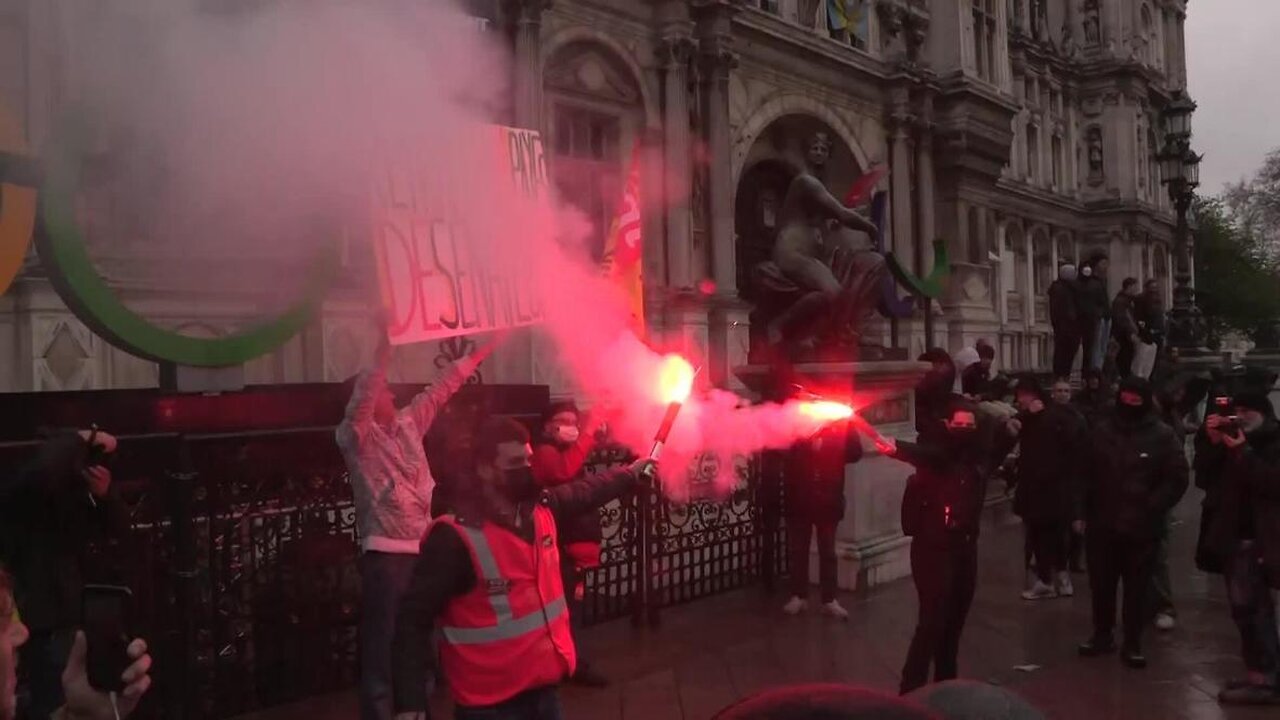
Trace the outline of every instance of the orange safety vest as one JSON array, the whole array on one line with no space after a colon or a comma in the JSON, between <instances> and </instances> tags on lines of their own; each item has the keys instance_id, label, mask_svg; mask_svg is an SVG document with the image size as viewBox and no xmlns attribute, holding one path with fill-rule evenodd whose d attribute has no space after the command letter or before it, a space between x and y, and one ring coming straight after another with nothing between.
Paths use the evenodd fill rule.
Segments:
<instances>
[{"instance_id":1,"label":"orange safety vest","mask_svg":"<svg viewBox=\"0 0 1280 720\"><path fill-rule=\"evenodd\" d=\"M472 590L450 601L442 615L441 665L455 702L463 706L473 707L499 704L529 689L557 684L576 669L576 653L569 627L569 613L561 577L554 517L547 508L540 506L533 511L534 541L531 545L511 531L486 521L480 529L459 524L453 515L441 515L436 521L452 525L469 549L477 582Z\"/></svg>"}]
</instances>

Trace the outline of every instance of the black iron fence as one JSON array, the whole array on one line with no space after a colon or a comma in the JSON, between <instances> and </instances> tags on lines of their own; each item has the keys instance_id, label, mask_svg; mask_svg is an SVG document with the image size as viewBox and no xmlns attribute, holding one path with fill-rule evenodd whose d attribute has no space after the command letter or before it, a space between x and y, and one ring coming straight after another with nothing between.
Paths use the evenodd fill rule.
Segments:
<instances>
[{"instance_id":1,"label":"black iron fence","mask_svg":"<svg viewBox=\"0 0 1280 720\"><path fill-rule=\"evenodd\" d=\"M330 427L240 433L123 436L114 474L132 510L131 533L96 552L102 566L135 590L142 634L151 639L156 660L156 689L140 713L145 716L173 718L223 718L355 685L357 674L357 619L359 614L358 541L351 489ZM585 621L589 624L630 616L637 622L656 622L659 609L773 578L786 568L777 511L780 501L778 484L761 474L759 460L737 461L737 488L723 501L696 489L709 487L715 460L699 464L708 477L694 477L695 501L676 505L651 489L610 503L600 510L604 538L601 565L588 573L585 584ZM32 454L34 444L0 445L0 467L11 470ZM605 450L591 458L595 470L626 461L625 452Z\"/></svg>"}]
</instances>

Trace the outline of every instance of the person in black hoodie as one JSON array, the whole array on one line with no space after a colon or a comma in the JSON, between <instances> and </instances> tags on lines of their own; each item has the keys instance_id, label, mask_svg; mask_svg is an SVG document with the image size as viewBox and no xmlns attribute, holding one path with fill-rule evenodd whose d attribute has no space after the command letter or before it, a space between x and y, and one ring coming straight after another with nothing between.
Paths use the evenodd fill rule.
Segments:
<instances>
[{"instance_id":1,"label":"person in black hoodie","mask_svg":"<svg viewBox=\"0 0 1280 720\"><path fill-rule=\"evenodd\" d=\"M1079 284L1080 316L1084 359L1082 365L1083 370L1102 370L1106 347L1110 334L1111 302L1107 284L1107 274L1109 270L1109 258L1103 253L1099 252L1090 257L1081 270Z\"/></svg>"},{"instance_id":2,"label":"person in black hoodie","mask_svg":"<svg viewBox=\"0 0 1280 720\"><path fill-rule=\"evenodd\" d=\"M918 383L915 389L915 427L918 435L936 434L942 431L942 424L953 396L957 374L956 364L948 352L940 348L933 348L918 356L917 361L930 363L931 368Z\"/></svg>"},{"instance_id":3,"label":"person in black hoodie","mask_svg":"<svg viewBox=\"0 0 1280 720\"><path fill-rule=\"evenodd\" d=\"M862 444L857 433L846 422L828 425L807 441L797 443L788 454L785 478L787 532L790 557L791 597L783 611L793 616L806 609L809 590L809 551L811 539L816 533L822 612L837 619L848 619L848 612L836 601L837 573L835 539L836 528L845 513L845 470L847 464L859 462L863 454Z\"/></svg>"},{"instance_id":4,"label":"person in black hoodie","mask_svg":"<svg viewBox=\"0 0 1280 720\"><path fill-rule=\"evenodd\" d=\"M1280 579L1280 427L1269 399L1261 392L1245 392L1234 397L1235 420L1220 414L1209 415L1204 426L1204 442L1197 457L1197 483L1214 495L1214 508L1204 540L1205 549L1224 572L1232 615L1241 636L1242 654L1247 670L1246 678L1228 683L1220 695L1221 702L1235 704L1280 704L1277 682L1280 671L1280 641L1277 637L1276 614L1269 588L1278 587Z\"/></svg>"},{"instance_id":5,"label":"person in black hoodie","mask_svg":"<svg viewBox=\"0 0 1280 720\"><path fill-rule=\"evenodd\" d=\"M1014 511L1025 523L1035 559L1037 582L1022 594L1023 599L1032 600L1073 595L1074 591L1068 568L1068 533L1083 520L1079 474L1075 463L1082 449L1084 426L1078 415L1066 406L1054 402L1046 390L1031 377L1018 383L1016 396L1021 412L1007 424L1008 435L1021 443L1015 483Z\"/></svg>"},{"instance_id":6,"label":"person in black hoodie","mask_svg":"<svg viewBox=\"0 0 1280 720\"><path fill-rule=\"evenodd\" d=\"M61 429L49 432L35 459L16 475L0 479L0 560L13 574L17 607L32 635L22 650L22 662L29 672L31 717L47 717L63 704L62 674L80 617L81 594L87 578L100 581L117 579L102 575L106 570L90 563L90 546L123 536L128 530L128 510L112 481L109 465L117 444L115 437L97 430Z\"/></svg>"},{"instance_id":7,"label":"person in black hoodie","mask_svg":"<svg viewBox=\"0 0 1280 720\"><path fill-rule=\"evenodd\" d=\"M1049 304L1050 321L1053 331L1053 371L1055 378L1069 377L1071 373L1075 357L1081 346L1082 335L1079 292L1077 281L1077 268L1071 264L1065 264L1059 267L1059 276L1050 286L1047 292Z\"/></svg>"},{"instance_id":8,"label":"person in black hoodie","mask_svg":"<svg viewBox=\"0 0 1280 720\"><path fill-rule=\"evenodd\" d=\"M1147 380L1130 376L1121 382L1114 411L1093 428L1082 456L1083 468L1087 549L1094 627L1092 637L1078 648L1082 656L1096 656L1116 651L1112 631L1115 621L1117 588L1123 586L1123 636L1122 661L1133 669L1147 666L1142 650L1142 637L1147 619L1147 602L1161 525L1167 512L1177 505L1189 483L1189 472L1184 451L1172 431L1155 413L1152 390Z\"/></svg>"},{"instance_id":9,"label":"person in black hoodie","mask_svg":"<svg viewBox=\"0 0 1280 720\"><path fill-rule=\"evenodd\" d=\"M945 411L936 431L921 434L919 443L888 441L893 448L888 455L913 466L916 472L908 481L902 504L903 533L913 538L911 549L911 569L919 600L918 622L902 672L901 691L904 695L928 683L929 665L933 664L935 683L956 678L959 641L975 591L977 567L977 544L981 513L985 499L988 461L979 432L977 408L964 398L953 395L946 399Z\"/></svg>"}]
</instances>

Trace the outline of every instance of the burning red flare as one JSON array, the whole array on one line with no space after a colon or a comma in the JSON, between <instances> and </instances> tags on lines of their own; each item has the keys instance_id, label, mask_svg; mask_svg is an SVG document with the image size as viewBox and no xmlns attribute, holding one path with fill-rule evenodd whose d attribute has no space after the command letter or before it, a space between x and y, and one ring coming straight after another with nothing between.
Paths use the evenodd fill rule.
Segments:
<instances>
[{"instance_id":1,"label":"burning red flare","mask_svg":"<svg viewBox=\"0 0 1280 720\"><path fill-rule=\"evenodd\" d=\"M838 402L826 400L804 402L800 404L800 412L810 418L824 423L847 419L854 417L855 411L851 406Z\"/></svg>"},{"instance_id":2,"label":"burning red flare","mask_svg":"<svg viewBox=\"0 0 1280 720\"><path fill-rule=\"evenodd\" d=\"M668 404L685 402L691 394L695 375L694 369L682 356L671 354L664 357L659 379L660 395L662 402Z\"/></svg>"}]
</instances>

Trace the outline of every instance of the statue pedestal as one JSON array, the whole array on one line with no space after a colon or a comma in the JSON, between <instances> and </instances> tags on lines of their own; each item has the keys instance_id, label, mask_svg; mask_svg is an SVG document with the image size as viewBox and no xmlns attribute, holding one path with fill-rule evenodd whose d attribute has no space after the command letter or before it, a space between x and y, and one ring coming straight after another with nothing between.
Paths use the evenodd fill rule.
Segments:
<instances>
[{"instance_id":1,"label":"statue pedestal","mask_svg":"<svg viewBox=\"0 0 1280 720\"><path fill-rule=\"evenodd\" d=\"M873 586L909 575L910 538L903 537L900 524L901 501L907 478L913 470L909 465L880 455L869 442L864 440L865 457L858 463L845 466L846 513L837 529L836 544L839 588L846 590ZM914 387L929 368L929 364L909 361L880 361L876 362L803 364L794 366L795 381L819 393L833 397L866 396L876 398L872 404L858 411L884 435L902 439L914 439ZM769 366L749 365L737 369L736 374L747 386L759 392L769 384L773 371ZM816 550L811 550L811 579L818 579Z\"/></svg>"}]
</instances>

